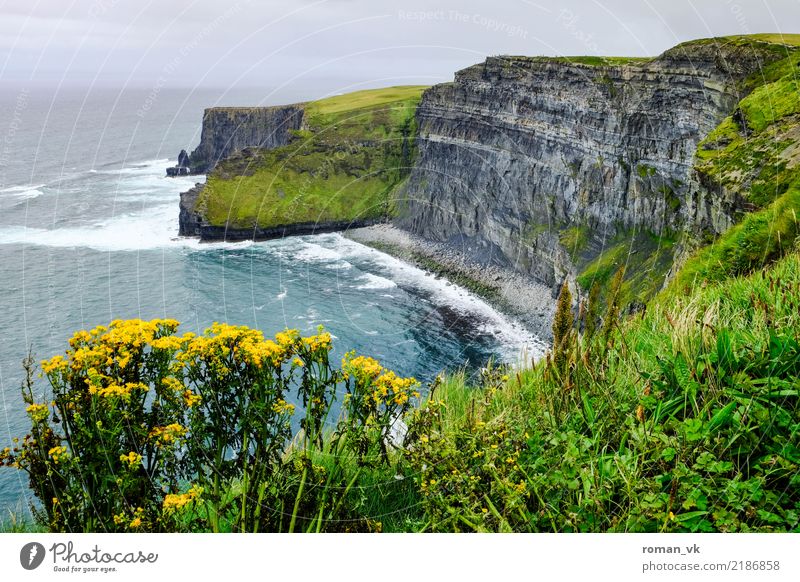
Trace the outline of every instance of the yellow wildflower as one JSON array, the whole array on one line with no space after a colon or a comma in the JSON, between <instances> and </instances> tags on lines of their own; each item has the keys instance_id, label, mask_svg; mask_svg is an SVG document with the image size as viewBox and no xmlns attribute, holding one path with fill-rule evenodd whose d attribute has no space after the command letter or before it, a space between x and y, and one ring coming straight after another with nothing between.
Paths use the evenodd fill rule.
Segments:
<instances>
[{"instance_id":1,"label":"yellow wildflower","mask_svg":"<svg viewBox=\"0 0 800 582\"><path fill-rule=\"evenodd\" d=\"M33 403L26 408L26 411L34 421L42 421L46 419L48 415L48 408L45 404Z\"/></svg>"},{"instance_id":2,"label":"yellow wildflower","mask_svg":"<svg viewBox=\"0 0 800 582\"><path fill-rule=\"evenodd\" d=\"M295 409L294 405L290 403L287 403L283 398L272 404L272 409L275 413L280 414L293 414Z\"/></svg>"},{"instance_id":3,"label":"yellow wildflower","mask_svg":"<svg viewBox=\"0 0 800 582\"><path fill-rule=\"evenodd\" d=\"M56 371L66 370L68 368L68 364L65 360L63 356L57 355L49 360L43 360L41 364L43 372L47 374Z\"/></svg>"},{"instance_id":4,"label":"yellow wildflower","mask_svg":"<svg viewBox=\"0 0 800 582\"><path fill-rule=\"evenodd\" d=\"M120 461L127 464L132 468L137 466L141 463L142 459L141 455L131 450L127 455L120 455Z\"/></svg>"},{"instance_id":5,"label":"yellow wildflower","mask_svg":"<svg viewBox=\"0 0 800 582\"><path fill-rule=\"evenodd\" d=\"M68 456L68 452L66 446L57 446L52 448L48 451L48 455L52 458L54 463L57 464L63 459Z\"/></svg>"},{"instance_id":6,"label":"yellow wildflower","mask_svg":"<svg viewBox=\"0 0 800 582\"><path fill-rule=\"evenodd\" d=\"M196 394L188 389L183 392L184 401L187 407L191 408L195 406L201 402L202 398L200 395Z\"/></svg>"},{"instance_id":7,"label":"yellow wildflower","mask_svg":"<svg viewBox=\"0 0 800 582\"><path fill-rule=\"evenodd\" d=\"M185 494L169 494L165 496L162 507L165 513L170 513L183 508L184 507L194 500L199 499L203 491L202 487L194 485Z\"/></svg>"},{"instance_id":8,"label":"yellow wildflower","mask_svg":"<svg viewBox=\"0 0 800 582\"><path fill-rule=\"evenodd\" d=\"M166 387L177 392L182 392L185 388L184 384L176 378L172 376L167 376L162 379L162 384Z\"/></svg>"},{"instance_id":9,"label":"yellow wildflower","mask_svg":"<svg viewBox=\"0 0 800 582\"><path fill-rule=\"evenodd\" d=\"M373 358L363 356L351 357L352 353L345 355L342 361L342 369L347 377L352 375L360 379L375 379L384 371L383 367Z\"/></svg>"},{"instance_id":10,"label":"yellow wildflower","mask_svg":"<svg viewBox=\"0 0 800 582\"><path fill-rule=\"evenodd\" d=\"M172 442L183 436L187 433L187 429L179 424L174 423L164 427L156 427L152 429L149 436L155 440L160 444L167 444Z\"/></svg>"}]
</instances>

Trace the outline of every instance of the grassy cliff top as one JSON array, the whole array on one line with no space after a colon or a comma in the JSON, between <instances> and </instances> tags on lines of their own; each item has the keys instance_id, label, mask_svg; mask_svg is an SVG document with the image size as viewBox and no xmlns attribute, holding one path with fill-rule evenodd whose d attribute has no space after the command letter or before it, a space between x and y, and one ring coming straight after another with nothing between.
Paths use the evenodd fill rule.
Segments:
<instances>
[{"instance_id":1,"label":"grassy cliff top","mask_svg":"<svg viewBox=\"0 0 800 582\"><path fill-rule=\"evenodd\" d=\"M309 115L319 114L323 115L341 113L364 108L369 108L399 102L418 99L427 86L412 85L414 86L397 86L375 89L363 90L329 97L307 103L305 109Z\"/></svg>"},{"instance_id":2,"label":"grassy cliff top","mask_svg":"<svg viewBox=\"0 0 800 582\"><path fill-rule=\"evenodd\" d=\"M736 44L740 45L744 44L763 43L791 46L800 46L800 34L766 33L758 33L760 34L742 35L734 35L697 39L681 43L675 47L686 47L694 45L721 44Z\"/></svg>"},{"instance_id":3,"label":"grassy cliff top","mask_svg":"<svg viewBox=\"0 0 800 582\"><path fill-rule=\"evenodd\" d=\"M800 34L763 33L765 34L741 35L735 35L697 39L681 43L667 50L667 53L711 45L715 45L721 47L733 45L738 47L775 45L772 50L779 49L783 47L800 47ZM556 62L601 67L636 66L652 62L659 57L606 56L582 55L566 56L535 56L513 55L499 55L494 58L517 63Z\"/></svg>"},{"instance_id":4,"label":"grassy cliff top","mask_svg":"<svg viewBox=\"0 0 800 582\"><path fill-rule=\"evenodd\" d=\"M336 222L382 218L390 212L390 193L407 174L413 162L416 128L414 114L425 86L400 86L349 93L303 104L305 129L295 132L291 144L271 150L257 149L238 153L220 163L210 175L196 207L211 225L237 228L269 228L309 222Z\"/></svg>"}]
</instances>

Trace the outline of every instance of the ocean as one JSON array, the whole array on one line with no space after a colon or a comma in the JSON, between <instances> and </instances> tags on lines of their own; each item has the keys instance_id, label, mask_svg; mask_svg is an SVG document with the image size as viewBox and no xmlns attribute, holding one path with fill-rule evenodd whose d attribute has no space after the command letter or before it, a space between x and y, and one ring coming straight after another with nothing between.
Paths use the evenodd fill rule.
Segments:
<instances>
[{"instance_id":1,"label":"ocean","mask_svg":"<svg viewBox=\"0 0 800 582\"><path fill-rule=\"evenodd\" d=\"M181 331L201 332L215 320L261 328L267 337L288 326L309 333L322 323L335 337L335 359L350 349L378 358L385 366L428 383L442 369L476 368L491 358L515 363L524 352L531 358L541 354L545 345L529 332L465 290L335 233L262 242L204 244L177 236L179 195L203 176L168 178L164 174L182 148L190 151L198 142L203 108L216 105L265 105L262 91L98 90L94 91L18 89L0 91L0 371L0 448L11 444L12 437L24 435L29 427L19 389L23 376L21 362L30 348L38 360L63 352L72 333L120 318L174 318L182 322ZM24 514L30 494L24 473L0 468L0 515ZM46 395L47 385L40 378L37 390Z\"/></svg>"}]
</instances>

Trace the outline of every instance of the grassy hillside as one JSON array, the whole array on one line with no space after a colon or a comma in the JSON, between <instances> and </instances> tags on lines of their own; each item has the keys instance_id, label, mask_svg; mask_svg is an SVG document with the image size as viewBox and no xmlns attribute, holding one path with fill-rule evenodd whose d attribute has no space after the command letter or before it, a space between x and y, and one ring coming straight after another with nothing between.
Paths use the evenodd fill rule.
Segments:
<instances>
[{"instance_id":1,"label":"grassy hillside","mask_svg":"<svg viewBox=\"0 0 800 582\"><path fill-rule=\"evenodd\" d=\"M209 175L206 186L198 202L198 207L211 224L235 227L271 227L299 222L336 221L383 217L390 213L389 193L407 174L414 158L415 108L425 87L411 86L362 91L332 97L305 105L305 129L297 132L289 145L271 150L253 150L242 152L224 161Z\"/></svg>"},{"instance_id":2,"label":"grassy hillside","mask_svg":"<svg viewBox=\"0 0 800 582\"><path fill-rule=\"evenodd\" d=\"M726 191L734 194L739 201L739 223L710 244L703 247L689 258L672 284L672 289L683 289L704 281L720 281L730 276L749 272L780 257L792 246L800 231L800 146L800 74L798 70L800 52L793 52L785 59L765 68L751 84L760 83L738 106L699 146L696 158L696 169L702 180L711 191Z\"/></svg>"}]
</instances>

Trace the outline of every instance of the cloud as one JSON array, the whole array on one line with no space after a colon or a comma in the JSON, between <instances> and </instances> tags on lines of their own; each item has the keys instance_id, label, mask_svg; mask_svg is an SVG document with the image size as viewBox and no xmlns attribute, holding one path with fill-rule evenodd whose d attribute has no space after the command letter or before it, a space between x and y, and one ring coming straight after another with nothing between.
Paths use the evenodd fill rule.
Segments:
<instances>
[{"instance_id":1,"label":"cloud","mask_svg":"<svg viewBox=\"0 0 800 582\"><path fill-rule=\"evenodd\" d=\"M0 81L118 85L125 84L149 86L179 54L181 67L171 67L166 84L186 86L279 85L302 79L309 83L338 76L343 83L367 83L373 80L422 81L451 77L454 70L479 61L489 54L571 54L654 55L681 41L699 37L780 30L796 16L797 0L675 0L671 2L612 0L435 0L409 0L401 4L386 0L235 0L224 3L208 0L183 0L135 2L116 0L77 0L67 6L58 0L43 0L30 6L21 3L0 8Z\"/></svg>"}]
</instances>

